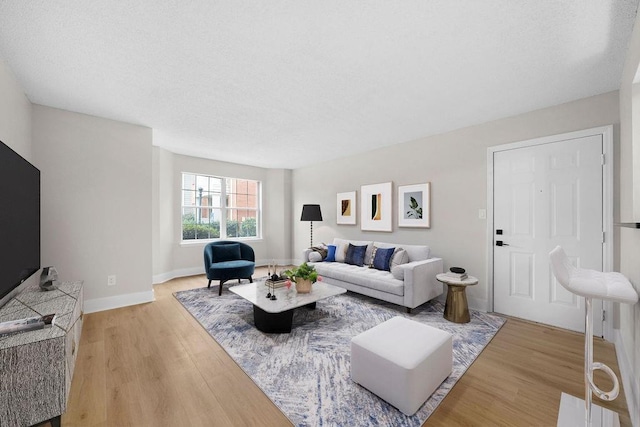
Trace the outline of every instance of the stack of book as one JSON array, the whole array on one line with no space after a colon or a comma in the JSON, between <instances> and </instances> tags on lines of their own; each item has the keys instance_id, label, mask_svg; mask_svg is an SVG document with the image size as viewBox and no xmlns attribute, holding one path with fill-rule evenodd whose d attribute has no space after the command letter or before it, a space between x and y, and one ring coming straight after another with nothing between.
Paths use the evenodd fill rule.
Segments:
<instances>
[{"instance_id":1,"label":"stack of book","mask_svg":"<svg viewBox=\"0 0 640 427\"><path fill-rule=\"evenodd\" d=\"M457 273L450 271L445 273L448 277L459 280L464 280L468 278L468 276L466 273L466 272L461 273Z\"/></svg>"},{"instance_id":2,"label":"stack of book","mask_svg":"<svg viewBox=\"0 0 640 427\"><path fill-rule=\"evenodd\" d=\"M265 285L274 288L280 288L286 286L286 283L288 279L282 279L276 280L268 279L265 281Z\"/></svg>"}]
</instances>

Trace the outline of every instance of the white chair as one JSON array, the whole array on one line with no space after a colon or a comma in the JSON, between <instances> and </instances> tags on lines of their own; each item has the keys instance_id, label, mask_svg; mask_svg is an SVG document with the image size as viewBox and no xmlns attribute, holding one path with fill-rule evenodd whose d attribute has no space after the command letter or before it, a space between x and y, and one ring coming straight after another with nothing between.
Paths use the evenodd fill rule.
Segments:
<instances>
[{"instance_id":1,"label":"white chair","mask_svg":"<svg viewBox=\"0 0 640 427\"><path fill-rule=\"evenodd\" d=\"M611 401L617 397L619 392L619 382L613 371L607 366L599 362L593 362L593 335L592 298L622 303L635 304L638 300L638 294L625 276L620 273L614 272L605 273L600 271L576 268L571 263L562 248L558 246L549 253L553 273L560 284L569 291L585 298L586 313L585 318L585 362L584 366L585 372L585 421L587 426L591 426L592 398L592 391L602 400ZM593 383L593 371L598 369L607 373L611 378L614 384L612 390L608 392L603 392ZM561 400L561 416L563 410ZM560 425L560 417L557 424Z\"/></svg>"}]
</instances>

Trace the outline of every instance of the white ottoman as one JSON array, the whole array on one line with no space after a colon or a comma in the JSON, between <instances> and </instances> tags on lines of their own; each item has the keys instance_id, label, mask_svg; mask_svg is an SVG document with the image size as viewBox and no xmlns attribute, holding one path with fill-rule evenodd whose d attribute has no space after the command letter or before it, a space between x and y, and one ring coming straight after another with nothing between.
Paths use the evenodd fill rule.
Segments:
<instances>
[{"instance_id":1,"label":"white ottoman","mask_svg":"<svg viewBox=\"0 0 640 427\"><path fill-rule=\"evenodd\" d=\"M353 380L394 406L407 415L413 415L452 371L453 358L452 353L452 334L403 317L395 317L351 338L351 376Z\"/></svg>"}]
</instances>

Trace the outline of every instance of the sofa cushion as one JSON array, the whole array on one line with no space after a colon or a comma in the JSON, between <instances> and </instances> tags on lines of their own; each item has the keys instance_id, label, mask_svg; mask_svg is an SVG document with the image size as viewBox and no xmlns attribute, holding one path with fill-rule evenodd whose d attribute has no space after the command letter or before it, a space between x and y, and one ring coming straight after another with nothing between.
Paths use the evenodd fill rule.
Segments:
<instances>
[{"instance_id":1,"label":"sofa cushion","mask_svg":"<svg viewBox=\"0 0 640 427\"><path fill-rule=\"evenodd\" d=\"M390 243L380 242L374 242L375 246L380 248L397 247L402 247L407 253L409 258L408 262L411 262L429 259L430 255L430 248L425 245L403 245Z\"/></svg>"},{"instance_id":2,"label":"sofa cushion","mask_svg":"<svg viewBox=\"0 0 640 427\"><path fill-rule=\"evenodd\" d=\"M336 244L336 248L335 261L337 262L344 263L345 261L346 253L348 246L348 242L344 242L346 243L338 243Z\"/></svg>"},{"instance_id":3,"label":"sofa cushion","mask_svg":"<svg viewBox=\"0 0 640 427\"><path fill-rule=\"evenodd\" d=\"M383 270L390 271L390 263L391 259L394 254L395 248L378 248L374 246L371 266L379 270Z\"/></svg>"},{"instance_id":4,"label":"sofa cushion","mask_svg":"<svg viewBox=\"0 0 640 427\"><path fill-rule=\"evenodd\" d=\"M402 245L403 249L407 252L408 256L408 262L411 262L429 259L430 255L430 249L428 246L418 245Z\"/></svg>"},{"instance_id":5,"label":"sofa cushion","mask_svg":"<svg viewBox=\"0 0 640 427\"><path fill-rule=\"evenodd\" d=\"M404 281L395 279L389 271L384 271L370 268L366 266L360 267L344 263L323 263L313 263L318 272L321 276L350 283L388 293L400 296L404 296Z\"/></svg>"},{"instance_id":6,"label":"sofa cushion","mask_svg":"<svg viewBox=\"0 0 640 427\"><path fill-rule=\"evenodd\" d=\"M367 245L358 246L352 245L354 244L349 243L345 258L345 263L353 265L362 266L364 265L364 261L367 248Z\"/></svg>"},{"instance_id":7,"label":"sofa cushion","mask_svg":"<svg viewBox=\"0 0 640 427\"><path fill-rule=\"evenodd\" d=\"M403 267L399 265L398 265L391 268L391 272L394 278L398 279L399 280L404 280L404 273L405 271Z\"/></svg>"},{"instance_id":8,"label":"sofa cushion","mask_svg":"<svg viewBox=\"0 0 640 427\"><path fill-rule=\"evenodd\" d=\"M348 244L350 243L356 246L360 246L367 245L367 250L365 254L364 263L369 265L371 261L371 256L373 249L373 241L365 241L349 240L338 238L334 238L333 244L337 246L336 255L336 261L340 262L344 262L344 256L341 257L340 250L345 251L341 253L345 255L348 248Z\"/></svg>"},{"instance_id":9,"label":"sofa cushion","mask_svg":"<svg viewBox=\"0 0 640 427\"><path fill-rule=\"evenodd\" d=\"M241 260L241 254L240 245L237 243L230 244L216 245L211 246L213 257L213 261L217 263L222 262L236 260Z\"/></svg>"},{"instance_id":10,"label":"sofa cushion","mask_svg":"<svg viewBox=\"0 0 640 427\"><path fill-rule=\"evenodd\" d=\"M328 251L328 247L324 243L320 243L319 245L311 247L310 249L314 252L316 252L320 254L321 255L320 259L322 260L322 259L326 258Z\"/></svg>"},{"instance_id":11,"label":"sofa cushion","mask_svg":"<svg viewBox=\"0 0 640 427\"><path fill-rule=\"evenodd\" d=\"M390 265L391 269L399 265L408 263L409 261L409 257L405 249L403 248L397 248L392 257Z\"/></svg>"},{"instance_id":12,"label":"sofa cushion","mask_svg":"<svg viewBox=\"0 0 640 427\"><path fill-rule=\"evenodd\" d=\"M328 245L327 248L327 255L325 259L326 262L335 262L336 260L336 246L334 245Z\"/></svg>"},{"instance_id":13,"label":"sofa cushion","mask_svg":"<svg viewBox=\"0 0 640 427\"><path fill-rule=\"evenodd\" d=\"M317 262L322 261L322 257L321 253L314 251L313 251L309 253L309 261L313 262Z\"/></svg>"}]
</instances>

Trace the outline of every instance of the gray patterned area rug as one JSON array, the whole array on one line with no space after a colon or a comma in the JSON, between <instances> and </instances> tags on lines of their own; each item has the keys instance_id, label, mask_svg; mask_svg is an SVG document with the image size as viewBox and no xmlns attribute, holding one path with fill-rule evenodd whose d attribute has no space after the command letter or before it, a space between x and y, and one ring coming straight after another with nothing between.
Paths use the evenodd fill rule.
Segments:
<instances>
[{"instance_id":1,"label":"gray patterned area rug","mask_svg":"<svg viewBox=\"0 0 640 427\"><path fill-rule=\"evenodd\" d=\"M218 297L218 287L202 288L178 292L174 295L179 301L296 426L421 426L506 321L499 317L471 310L471 323L456 324L443 319L443 304L436 301L427 303L407 314L402 307L350 292L318 302L315 310L301 308L294 312L292 333L288 334L268 334L258 331L253 324L253 307L251 303L226 290ZM350 379L350 341L352 337L395 316L403 316L452 333L454 359L453 372L418 411L414 416L407 416Z\"/></svg>"}]
</instances>

